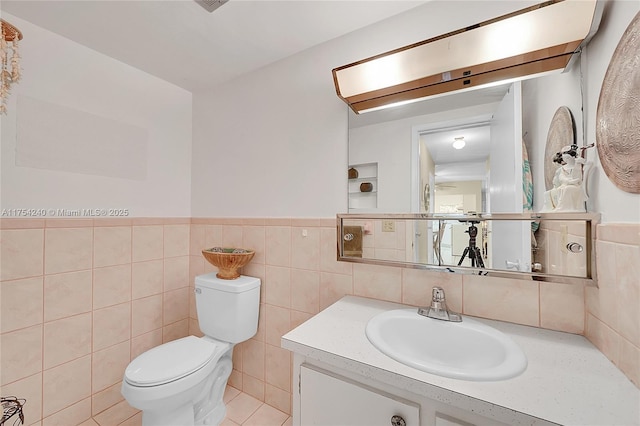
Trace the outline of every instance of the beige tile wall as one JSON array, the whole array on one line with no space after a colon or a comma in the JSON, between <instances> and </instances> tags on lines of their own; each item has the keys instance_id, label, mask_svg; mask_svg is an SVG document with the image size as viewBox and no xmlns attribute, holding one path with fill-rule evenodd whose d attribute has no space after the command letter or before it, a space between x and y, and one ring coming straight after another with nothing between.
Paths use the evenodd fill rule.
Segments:
<instances>
[{"instance_id":1,"label":"beige tile wall","mask_svg":"<svg viewBox=\"0 0 640 426\"><path fill-rule=\"evenodd\" d=\"M131 359L149 348L188 334L189 300L189 257L190 219L21 220L11 219L1 221L0 324L1 361L0 381L2 395L16 395L27 399L25 424L60 425L79 424L93 416L101 424L115 424L137 414L120 396L120 384L124 369Z\"/></svg>"},{"instance_id":2,"label":"beige tile wall","mask_svg":"<svg viewBox=\"0 0 640 426\"><path fill-rule=\"evenodd\" d=\"M586 337L596 346L621 370L628 376L636 386L640 387L640 224L607 224L597 226L596 258L598 275L598 288L586 288Z\"/></svg>"},{"instance_id":3,"label":"beige tile wall","mask_svg":"<svg viewBox=\"0 0 640 426\"><path fill-rule=\"evenodd\" d=\"M562 221L543 221L536 233L537 244L541 249L535 254L535 261L541 263L543 272L558 275L563 275L583 277L587 276L587 270L585 264L586 254L586 250L579 253L572 253L564 247L569 243L578 243L584 247L586 244L586 222L578 222L574 223ZM595 231L591 237L595 240Z\"/></svg>"},{"instance_id":4,"label":"beige tile wall","mask_svg":"<svg viewBox=\"0 0 640 426\"><path fill-rule=\"evenodd\" d=\"M195 275L216 270L201 257L200 249L220 245L253 248L258 253L242 273L263 279L258 335L235 348L231 385L287 413L291 412L291 353L280 348L280 336L345 295L352 294L420 306L428 302L433 284L445 287L451 308L467 314L580 334L586 333L605 354L638 385L639 336L638 317L640 239L637 225L606 225L598 228L598 266L600 270L600 288L587 288L587 304L582 286L439 273L417 270L336 262L335 219L193 219L133 219L117 221L101 220L2 220L1 251L1 373L2 394L16 394L28 399L27 424L77 424L92 416L101 424L116 423L136 415L120 396L120 379L129 360L150 347L189 334L199 334L192 288Z\"/></svg>"},{"instance_id":5,"label":"beige tile wall","mask_svg":"<svg viewBox=\"0 0 640 426\"><path fill-rule=\"evenodd\" d=\"M362 246L363 250L362 257L372 259L407 262L407 231L406 222L395 220L386 222L393 223L393 231L383 231L382 226L383 221L379 220L365 220L356 219L345 221L345 226L357 226L362 227Z\"/></svg>"},{"instance_id":6,"label":"beige tile wall","mask_svg":"<svg viewBox=\"0 0 640 426\"><path fill-rule=\"evenodd\" d=\"M343 296L351 294L413 305L424 305L430 298L431 287L436 284L444 287L452 309L471 315L580 334L584 334L585 314L584 288L579 285L559 285L555 283L457 275L410 269L336 262L336 235L334 219L197 219L193 218L191 232L191 278L198 274L215 270L201 257L200 250L206 247L234 245L255 249L258 254L244 270L244 274L261 278L263 283L258 335L248 341L237 346L234 355L234 368L230 381L233 386L287 413L291 412L291 355L280 348L280 337L285 333ZM191 333L198 334L195 308L191 302Z\"/></svg>"}]
</instances>

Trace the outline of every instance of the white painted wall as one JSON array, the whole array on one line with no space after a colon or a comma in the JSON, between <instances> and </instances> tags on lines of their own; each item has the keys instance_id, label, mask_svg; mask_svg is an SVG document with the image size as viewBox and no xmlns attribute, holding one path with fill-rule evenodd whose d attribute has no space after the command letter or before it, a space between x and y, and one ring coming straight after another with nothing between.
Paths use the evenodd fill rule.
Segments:
<instances>
[{"instance_id":1,"label":"white painted wall","mask_svg":"<svg viewBox=\"0 0 640 426\"><path fill-rule=\"evenodd\" d=\"M551 120L558 107L565 105L572 111L576 124L578 142L586 135L585 144L597 143L595 135L597 107L603 80L612 55L624 31L632 19L640 10L640 2L627 0L607 2L606 7L599 30L584 51L581 58L584 92L584 123L581 108L580 80L580 66L576 63L568 73L547 76L539 79L529 80L523 83L523 98L536 98L537 109L527 108L528 104L524 105L523 130L527 132L526 140L533 171L543 161L546 138ZM597 151L591 148L587 153L587 159L595 164L588 187L589 197L586 208L591 212L600 212L602 222L624 222L635 223L640 222L640 195L625 192L617 188L607 177L600 164ZM543 203L544 175L534 175L534 209L540 209Z\"/></svg>"},{"instance_id":2,"label":"white painted wall","mask_svg":"<svg viewBox=\"0 0 640 426\"><path fill-rule=\"evenodd\" d=\"M331 73L333 68L453 30L535 3L535 1L454 2L434 1L395 17L328 42L233 81L215 90L194 94L194 123L192 212L194 216L287 217L332 217L337 213L347 213L347 107L336 96Z\"/></svg>"},{"instance_id":3,"label":"white painted wall","mask_svg":"<svg viewBox=\"0 0 640 426\"><path fill-rule=\"evenodd\" d=\"M20 45L23 75L22 80L13 86L6 116L2 116L1 205L2 209L53 209L114 208L129 209L129 216L146 217L190 217L191 175L191 122L192 94L187 91L4 12L2 16L22 30L24 38ZM16 100L19 95L25 96L147 130L147 171L145 179L138 180L15 166L16 136ZM55 139L46 142L56 144Z\"/></svg>"},{"instance_id":4,"label":"white painted wall","mask_svg":"<svg viewBox=\"0 0 640 426\"><path fill-rule=\"evenodd\" d=\"M588 47L586 54L587 67L586 78L586 110L587 124L586 139L587 143L597 142L595 136L597 107L603 80L611 58L620 38L631 21L640 11L640 2L633 0L622 0L608 3L600 30L594 37ZM593 160L596 165L590 187L590 200L587 206L594 211L602 213L602 222L625 222L640 223L640 195L628 193L617 188L606 176L600 164L597 152L590 150L588 160Z\"/></svg>"},{"instance_id":5,"label":"white painted wall","mask_svg":"<svg viewBox=\"0 0 640 426\"><path fill-rule=\"evenodd\" d=\"M347 211L347 108L336 97L330 72L332 68L477 22L513 10L515 3L507 1L457 2L432 1L419 8L331 41L253 73L210 92L196 94L194 100L194 149L192 211L195 216L268 216L330 217ZM599 32L587 48L585 110L588 143L595 139L595 113L601 84L611 55L622 33L638 9L638 2L625 0L610 2ZM603 222L640 222L640 197L617 189L600 170L596 170L589 210L602 212ZM573 99L569 106L579 117L579 89L566 83L572 76L561 74L536 89L549 108L538 112L539 127L525 129L533 140L530 144L530 157L543 155L549 121L558 106L553 98ZM534 2L517 2L516 8L525 7ZM596 151L588 153L593 160Z\"/></svg>"},{"instance_id":6,"label":"white painted wall","mask_svg":"<svg viewBox=\"0 0 640 426\"><path fill-rule=\"evenodd\" d=\"M347 106L338 99L332 86L330 57L331 49L322 47L302 53L239 79L216 90L194 94L194 116L192 213L194 217L208 216L225 217L332 217L338 212L347 212Z\"/></svg>"},{"instance_id":7,"label":"white painted wall","mask_svg":"<svg viewBox=\"0 0 640 426\"><path fill-rule=\"evenodd\" d=\"M419 8L331 41L240 78L215 90L195 94L193 108L193 162L191 158L191 95L187 92L98 53L7 14L3 16L20 27L26 36L22 44L24 78L13 90L9 103L9 114L2 117L2 175L1 208L82 208L86 206L130 208L133 216L331 217L347 210L347 108L335 95L330 70L335 67L474 23L537 2L483 1L452 2L432 1ZM15 101L17 93L149 129L148 178L141 181L59 172L15 166ZM623 31L640 7L637 1L609 1L600 30L587 49L585 106L587 143L595 140L595 117L600 88L611 56ZM597 164L589 208L602 213L604 222L640 222L640 197L615 188L599 167L596 152L592 150L589 155ZM546 126L538 134L537 149L546 139ZM552 93L559 88L548 84L547 89Z\"/></svg>"}]
</instances>

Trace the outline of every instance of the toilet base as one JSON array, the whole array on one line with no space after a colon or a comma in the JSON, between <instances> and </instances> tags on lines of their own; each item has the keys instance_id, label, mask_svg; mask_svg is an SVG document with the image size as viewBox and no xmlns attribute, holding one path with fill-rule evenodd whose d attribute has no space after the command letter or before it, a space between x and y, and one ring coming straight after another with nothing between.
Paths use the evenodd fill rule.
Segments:
<instances>
[{"instance_id":1,"label":"toilet base","mask_svg":"<svg viewBox=\"0 0 640 426\"><path fill-rule=\"evenodd\" d=\"M232 371L232 360L231 358L232 350L229 350L218 362L214 370L213 374L209 377L203 393L194 407L194 425L198 426L203 425L220 425L226 414L226 407L223 401L224 393L228 379Z\"/></svg>"},{"instance_id":2,"label":"toilet base","mask_svg":"<svg viewBox=\"0 0 640 426\"><path fill-rule=\"evenodd\" d=\"M142 426L148 426L154 425L159 426L190 426L194 425L193 406L185 406L166 411L158 410L152 410L154 411L144 410L142 413Z\"/></svg>"},{"instance_id":3,"label":"toilet base","mask_svg":"<svg viewBox=\"0 0 640 426\"><path fill-rule=\"evenodd\" d=\"M223 397L227 382L232 370L232 347L219 359L216 365L203 384L199 393L189 401L176 405L169 400L154 409L142 409L142 426L199 426L220 425L226 414L226 407L223 401Z\"/></svg>"}]
</instances>

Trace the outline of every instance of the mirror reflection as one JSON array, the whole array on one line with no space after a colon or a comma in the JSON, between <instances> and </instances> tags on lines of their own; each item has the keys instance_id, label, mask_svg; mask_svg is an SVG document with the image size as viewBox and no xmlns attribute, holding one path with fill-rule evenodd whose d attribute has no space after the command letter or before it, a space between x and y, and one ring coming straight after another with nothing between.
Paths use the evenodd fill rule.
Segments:
<instances>
[{"instance_id":1,"label":"mirror reflection","mask_svg":"<svg viewBox=\"0 0 640 426\"><path fill-rule=\"evenodd\" d=\"M559 107L564 106L573 111L578 142L582 139L580 73L578 64L570 71L500 85L450 94L397 107L358 115L349 110L349 168L359 172L359 177L349 179L349 213L452 213L461 214L471 212L498 213L520 213L524 211L542 211L545 188L545 163L552 161L544 157L545 145L552 117ZM372 189L366 193L360 189L360 183L371 183ZM531 191L527 203L522 204L528 187ZM527 176L522 169L528 167L531 173Z\"/></svg>"},{"instance_id":2,"label":"mirror reflection","mask_svg":"<svg viewBox=\"0 0 640 426\"><path fill-rule=\"evenodd\" d=\"M499 218L487 218L464 216L420 217L397 217L393 215L346 215L340 219L341 260L397 264L414 264L448 271L485 275L493 271L511 273L527 273L537 277L552 276L592 279L592 272L589 260L591 251L593 216L587 215L571 220L565 218L536 220L517 218L513 215L503 215ZM514 230L529 231L536 228L535 237L525 242L512 239Z\"/></svg>"},{"instance_id":3,"label":"mirror reflection","mask_svg":"<svg viewBox=\"0 0 640 426\"><path fill-rule=\"evenodd\" d=\"M357 115L349 110L349 213L459 215L474 213L491 214L518 214L544 211L545 194L549 189L545 183L545 169L558 167L545 152L552 120L559 107L566 107L573 114L576 144L582 146L582 105L580 63L564 73L549 75L436 97L398 107ZM540 241L547 241L547 231L525 222L496 221L477 225L476 246L483 255L482 261L487 269L535 272L537 263L547 273L563 275L566 271L555 271L553 260L541 262L536 258ZM464 248L469 246L469 224L455 222L409 222L404 223L406 250L404 261L421 265L454 266L464 257L459 267L471 266L469 256L463 256ZM383 256L392 261L395 251L384 252L390 248L377 248L374 259ZM371 252L364 249L362 257L367 258ZM389 234L380 234L384 240L391 238ZM570 274L583 275L571 269Z\"/></svg>"}]
</instances>

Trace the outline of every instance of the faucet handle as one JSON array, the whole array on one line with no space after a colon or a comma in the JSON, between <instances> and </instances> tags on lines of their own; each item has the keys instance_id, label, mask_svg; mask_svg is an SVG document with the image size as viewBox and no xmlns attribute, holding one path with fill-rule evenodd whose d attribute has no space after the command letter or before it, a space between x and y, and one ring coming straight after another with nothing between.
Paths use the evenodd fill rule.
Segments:
<instances>
[{"instance_id":1,"label":"faucet handle","mask_svg":"<svg viewBox=\"0 0 640 426\"><path fill-rule=\"evenodd\" d=\"M441 302L445 301L445 293L443 288L442 287L434 286L432 290L432 302Z\"/></svg>"}]
</instances>

